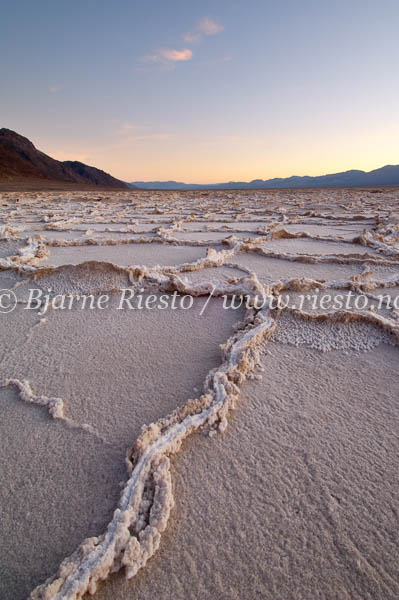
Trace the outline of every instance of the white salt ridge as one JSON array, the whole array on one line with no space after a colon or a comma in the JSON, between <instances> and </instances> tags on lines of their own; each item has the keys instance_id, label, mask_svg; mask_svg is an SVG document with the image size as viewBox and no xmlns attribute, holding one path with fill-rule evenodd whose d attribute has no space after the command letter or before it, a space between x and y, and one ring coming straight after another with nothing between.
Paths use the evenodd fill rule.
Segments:
<instances>
[{"instance_id":1,"label":"white salt ridge","mask_svg":"<svg viewBox=\"0 0 399 600\"><path fill-rule=\"evenodd\" d=\"M83 424L75 422L66 415L64 402L62 398L52 397L48 397L44 395L38 395L33 392L30 382L27 380L22 381L14 378L9 378L0 380L0 388L14 387L18 390L20 398L25 402L44 407L46 408L53 419L58 419L62 421L67 425L73 428L81 429L96 436L104 442L105 440L99 436L93 427L89 424L83 423Z\"/></svg>"}]
</instances>

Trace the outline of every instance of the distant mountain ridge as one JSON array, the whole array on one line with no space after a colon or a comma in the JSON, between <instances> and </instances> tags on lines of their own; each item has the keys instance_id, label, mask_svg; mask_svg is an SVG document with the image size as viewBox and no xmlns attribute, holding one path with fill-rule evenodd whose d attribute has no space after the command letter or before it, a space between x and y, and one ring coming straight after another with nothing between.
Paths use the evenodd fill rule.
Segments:
<instances>
[{"instance_id":1,"label":"distant mountain ridge","mask_svg":"<svg viewBox=\"0 0 399 600\"><path fill-rule=\"evenodd\" d=\"M399 186L399 165L386 165L384 167L367 172L359 170L351 170L338 173L312 177L313 176L293 176L286 178L275 178L266 180L258 179L247 182L230 182L214 184L189 184L173 181L159 181L147 182L137 181L127 184L141 189L178 190L233 189L296 188L340 187L396 186Z\"/></svg>"},{"instance_id":2,"label":"distant mountain ridge","mask_svg":"<svg viewBox=\"0 0 399 600\"><path fill-rule=\"evenodd\" d=\"M115 178L101 170L77 161L59 161L36 149L32 142L27 138L9 129L4 128L0 130L0 183L11 183L15 181L22 184L26 182L37 181L42 182L43 187L52 182L89 186L97 186L122 189L129 188L126 183Z\"/></svg>"}]
</instances>

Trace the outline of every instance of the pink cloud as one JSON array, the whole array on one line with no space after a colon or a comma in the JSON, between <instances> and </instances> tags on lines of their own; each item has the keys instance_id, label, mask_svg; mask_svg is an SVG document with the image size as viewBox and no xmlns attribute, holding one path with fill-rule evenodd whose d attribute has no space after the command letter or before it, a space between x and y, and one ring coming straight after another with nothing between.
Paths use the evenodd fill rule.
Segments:
<instances>
[{"instance_id":1,"label":"pink cloud","mask_svg":"<svg viewBox=\"0 0 399 600\"><path fill-rule=\"evenodd\" d=\"M193 54L191 50L189 49L178 50L172 49L165 49L161 51L161 56L167 60L176 61L186 61L191 59Z\"/></svg>"},{"instance_id":2,"label":"pink cloud","mask_svg":"<svg viewBox=\"0 0 399 600\"><path fill-rule=\"evenodd\" d=\"M152 55L148 55L143 58L144 62L170 62L168 63L187 61L191 59L193 55L192 50L186 48L181 50L164 48L165 49L161 49Z\"/></svg>"}]
</instances>

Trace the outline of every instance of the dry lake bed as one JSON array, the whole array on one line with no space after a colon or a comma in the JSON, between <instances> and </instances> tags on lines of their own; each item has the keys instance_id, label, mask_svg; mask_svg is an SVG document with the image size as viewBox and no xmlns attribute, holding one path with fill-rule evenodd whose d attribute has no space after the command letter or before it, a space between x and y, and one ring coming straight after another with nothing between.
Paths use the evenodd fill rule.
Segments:
<instances>
[{"instance_id":1,"label":"dry lake bed","mask_svg":"<svg viewBox=\"0 0 399 600\"><path fill-rule=\"evenodd\" d=\"M167 192L3 192L0 196L0 473L0 597L4 600L97 598L101 600L209 600L393 600L399 598L398 481L399 463L399 189L370 189Z\"/></svg>"}]
</instances>

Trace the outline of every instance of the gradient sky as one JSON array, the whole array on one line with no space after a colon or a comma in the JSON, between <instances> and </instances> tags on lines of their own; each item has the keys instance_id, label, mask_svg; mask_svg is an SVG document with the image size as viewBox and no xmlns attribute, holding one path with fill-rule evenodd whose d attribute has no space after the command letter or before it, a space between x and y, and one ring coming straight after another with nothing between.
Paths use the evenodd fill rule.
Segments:
<instances>
[{"instance_id":1,"label":"gradient sky","mask_svg":"<svg viewBox=\"0 0 399 600\"><path fill-rule=\"evenodd\" d=\"M41 150L60 160L75 159L97 166L124 180L174 180L203 183L296 175L314 175L354 168L369 170L387 164L399 164L399 0L200 0L0 0L0 124L27 136Z\"/></svg>"}]
</instances>

